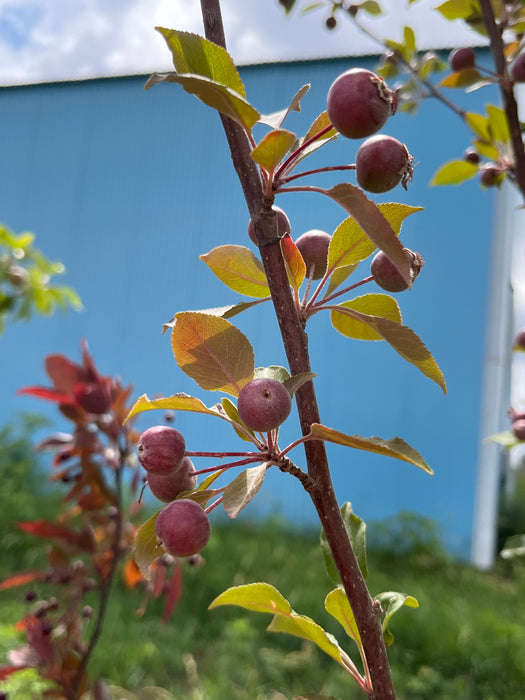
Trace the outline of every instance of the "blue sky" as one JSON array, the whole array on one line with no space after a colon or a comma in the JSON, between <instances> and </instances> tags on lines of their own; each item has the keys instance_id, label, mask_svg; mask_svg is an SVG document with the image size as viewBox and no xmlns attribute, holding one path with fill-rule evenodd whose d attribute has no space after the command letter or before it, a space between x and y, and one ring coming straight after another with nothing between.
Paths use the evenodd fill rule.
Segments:
<instances>
[{"instance_id":1,"label":"blue sky","mask_svg":"<svg viewBox=\"0 0 525 700\"><path fill-rule=\"evenodd\" d=\"M200 3L196 0L60 0L0 0L0 85L17 84L118 75L138 74L170 69L170 61L163 40L153 29L156 24L201 33ZM276 0L223 0L222 5L229 51L238 63L303 59L377 52L377 47L354 29L349 21L342 21L334 31L324 28L325 10L320 10L304 15L297 10L287 18ZM388 10L383 18L368 20L368 25L381 37L399 39L403 25L409 23L416 28L419 43L424 48L437 48L480 41L478 35L469 33L461 24L443 22L432 8L439 3L420 0L408 7L408 0L384 0L383 4Z\"/></svg>"}]
</instances>

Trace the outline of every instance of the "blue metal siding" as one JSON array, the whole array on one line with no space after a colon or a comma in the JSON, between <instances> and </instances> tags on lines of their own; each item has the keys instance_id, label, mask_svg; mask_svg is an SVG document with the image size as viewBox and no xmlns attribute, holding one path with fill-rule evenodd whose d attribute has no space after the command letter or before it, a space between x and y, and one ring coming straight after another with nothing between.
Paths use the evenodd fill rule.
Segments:
<instances>
[{"instance_id":1,"label":"blue metal siding","mask_svg":"<svg viewBox=\"0 0 525 700\"><path fill-rule=\"evenodd\" d=\"M78 358L80 338L86 337L101 370L134 382L136 396L188 392L213 402L220 396L207 396L178 369L172 357L168 336L161 337L161 324L179 310L207 308L238 300L197 257L224 242L247 244L247 213L216 114L175 86L163 85L144 93L144 77L7 88L0 91L0 218L16 231L33 230L45 254L63 261L69 271L64 281L74 285L84 299L85 311L11 326L0 341L1 423L17 411L49 409L40 402L13 394L23 384L44 383L43 357L57 351ZM389 438L399 434L421 452L436 471L433 478L402 462L333 446L329 448L339 500L350 500L365 519L377 519L407 508L437 519L451 548L466 555L470 541L477 451L488 267L492 226L492 198L471 181L459 188L427 188L431 175L442 162L461 155L469 134L454 117L434 101L426 102L416 118L400 114L391 119L384 131L406 142L417 163L413 185L377 198L425 206L424 212L413 215L404 225L403 244L420 251L427 262L413 291L398 296L406 324L413 328L430 348L448 380L448 397L385 344L345 340L330 328L328 316L317 315L310 323L310 344L323 422L345 432ZM300 114L292 113L286 126L303 131L324 107L327 88L350 61L324 61L248 67L241 70L249 98L265 114L283 107L303 83L312 83ZM334 229L346 215L336 204L316 194L285 194L277 201L289 214L295 236L310 228ZM276 508L292 520L311 522L315 514L297 483L279 472L268 479L270 488L248 510L248 514ZM285 363L270 307L248 312L234 320L254 344L257 365ZM181 413L176 424L187 436L188 449L225 449L239 445L219 421ZM314 156L313 163L353 162L357 144L342 139ZM143 428L160 421L163 416L150 412L139 423ZM478 94L468 108L481 112L487 96ZM295 417L283 431L283 442L298 428ZM339 180L327 174L322 180L327 186Z\"/></svg>"}]
</instances>

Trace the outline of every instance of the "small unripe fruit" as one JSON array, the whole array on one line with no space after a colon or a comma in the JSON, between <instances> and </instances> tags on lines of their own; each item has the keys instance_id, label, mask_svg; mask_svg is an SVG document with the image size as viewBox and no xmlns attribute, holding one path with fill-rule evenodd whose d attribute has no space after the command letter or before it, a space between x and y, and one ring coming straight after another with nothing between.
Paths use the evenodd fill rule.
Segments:
<instances>
[{"instance_id":1,"label":"small unripe fruit","mask_svg":"<svg viewBox=\"0 0 525 700\"><path fill-rule=\"evenodd\" d=\"M463 70L474 67L476 56L474 49L470 48L462 48L454 49L449 55L449 63L453 71L457 72Z\"/></svg>"},{"instance_id":2,"label":"small unripe fruit","mask_svg":"<svg viewBox=\"0 0 525 700\"><path fill-rule=\"evenodd\" d=\"M356 178L358 183L363 189L373 193L382 193L391 190L401 182L406 190L406 183L412 179L413 168L412 163L413 159L404 144L392 137L384 135L375 135L366 140L359 148L356 157Z\"/></svg>"},{"instance_id":3,"label":"small unripe fruit","mask_svg":"<svg viewBox=\"0 0 525 700\"><path fill-rule=\"evenodd\" d=\"M282 239L285 235L289 235L291 231L291 225L289 220L285 212L278 206L275 205L271 208L276 212L277 220L277 225L278 237ZM251 219L248 225L248 233L250 238L255 245L257 245L254 228Z\"/></svg>"},{"instance_id":4,"label":"small unripe fruit","mask_svg":"<svg viewBox=\"0 0 525 700\"><path fill-rule=\"evenodd\" d=\"M513 63L511 67L511 75L514 81L519 82L525 82L525 53L518 56Z\"/></svg>"},{"instance_id":5,"label":"small unripe fruit","mask_svg":"<svg viewBox=\"0 0 525 700\"><path fill-rule=\"evenodd\" d=\"M284 422L291 412L291 397L286 387L280 381L269 378L254 379L242 388L238 398L238 411L241 419L249 429L260 432L267 432L276 428Z\"/></svg>"},{"instance_id":6,"label":"small unripe fruit","mask_svg":"<svg viewBox=\"0 0 525 700\"><path fill-rule=\"evenodd\" d=\"M26 269L18 265L11 265L8 270L9 281L13 286L18 287L24 287L29 281L29 274Z\"/></svg>"},{"instance_id":7,"label":"small unripe fruit","mask_svg":"<svg viewBox=\"0 0 525 700\"><path fill-rule=\"evenodd\" d=\"M180 499L170 503L161 510L156 520L155 529L157 536L161 541L166 551L173 556L184 557L196 554L208 543L211 531L209 520L206 514L200 505L194 501L187 499Z\"/></svg>"},{"instance_id":8,"label":"small unripe fruit","mask_svg":"<svg viewBox=\"0 0 525 700\"><path fill-rule=\"evenodd\" d=\"M325 274L327 263L328 252L331 236L322 230L312 229L301 235L296 241L296 245L303 258L306 265L306 273L308 277L313 268L312 279L320 279Z\"/></svg>"},{"instance_id":9,"label":"small unripe fruit","mask_svg":"<svg viewBox=\"0 0 525 700\"><path fill-rule=\"evenodd\" d=\"M162 501L167 502L173 501L181 492L194 490L197 482L197 478L194 473L194 466L192 462L188 457L184 457L180 467L174 472L164 475L148 473L147 481L151 491L155 497Z\"/></svg>"},{"instance_id":10,"label":"small unripe fruit","mask_svg":"<svg viewBox=\"0 0 525 700\"><path fill-rule=\"evenodd\" d=\"M138 445L138 458L143 467L152 474L165 475L175 471L180 467L184 456L185 446L185 440L181 433L175 429L168 426L160 425L148 429L141 436Z\"/></svg>"},{"instance_id":11,"label":"small unripe fruit","mask_svg":"<svg viewBox=\"0 0 525 700\"><path fill-rule=\"evenodd\" d=\"M373 259L371 265L371 272L374 277L375 282L383 289L390 292L400 292L407 289L408 285L395 266L383 251L379 251ZM419 254L405 248L404 250L411 263L412 277L413 281L417 277L423 264L423 260Z\"/></svg>"},{"instance_id":12,"label":"small unripe fruit","mask_svg":"<svg viewBox=\"0 0 525 700\"><path fill-rule=\"evenodd\" d=\"M479 178L481 185L488 188L500 185L503 179L503 173L502 169L493 163L486 163L479 168Z\"/></svg>"},{"instance_id":13,"label":"small unripe fruit","mask_svg":"<svg viewBox=\"0 0 525 700\"><path fill-rule=\"evenodd\" d=\"M329 89L327 97L327 109L330 120L337 131L348 138L357 139L369 136L377 132L385 123L395 108L394 92L389 89L384 80L372 72L361 68L355 68L347 71L336 78Z\"/></svg>"},{"instance_id":14,"label":"small unripe fruit","mask_svg":"<svg viewBox=\"0 0 525 700\"><path fill-rule=\"evenodd\" d=\"M480 156L478 152L474 149L473 148L470 148L466 149L463 155L463 159L468 162L474 164L478 164L480 161Z\"/></svg>"},{"instance_id":15,"label":"small unripe fruit","mask_svg":"<svg viewBox=\"0 0 525 700\"><path fill-rule=\"evenodd\" d=\"M335 28L337 24L337 19L333 16L329 16L326 20L325 24L328 29L333 29Z\"/></svg>"},{"instance_id":16,"label":"small unripe fruit","mask_svg":"<svg viewBox=\"0 0 525 700\"><path fill-rule=\"evenodd\" d=\"M111 396L109 388L105 383L85 382L78 382L73 388L73 393L76 401L86 412L94 414L103 414L110 410L111 404Z\"/></svg>"},{"instance_id":17,"label":"small unripe fruit","mask_svg":"<svg viewBox=\"0 0 525 700\"><path fill-rule=\"evenodd\" d=\"M512 424L512 432L517 439L521 441L525 441L525 419L521 418L517 420Z\"/></svg>"},{"instance_id":18,"label":"small unripe fruit","mask_svg":"<svg viewBox=\"0 0 525 700\"><path fill-rule=\"evenodd\" d=\"M525 351L525 328L524 328L517 333L514 339L513 345L513 349L523 351Z\"/></svg>"}]
</instances>

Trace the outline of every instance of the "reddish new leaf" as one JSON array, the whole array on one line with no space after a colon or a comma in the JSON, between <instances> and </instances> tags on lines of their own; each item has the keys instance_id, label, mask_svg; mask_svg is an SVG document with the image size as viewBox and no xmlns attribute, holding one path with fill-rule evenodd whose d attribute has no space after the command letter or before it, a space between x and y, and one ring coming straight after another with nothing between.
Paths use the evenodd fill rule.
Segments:
<instances>
[{"instance_id":1,"label":"reddish new leaf","mask_svg":"<svg viewBox=\"0 0 525 700\"><path fill-rule=\"evenodd\" d=\"M46 357L45 364L46 372L52 381L57 391L68 394L72 392L73 385L81 379L82 372L82 368L65 356L60 354L54 354Z\"/></svg>"},{"instance_id":2,"label":"reddish new leaf","mask_svg":"<svg viewBox=\"0 0 525 700\"><path fill-rule=\"evenodd\" d=\"M180 561L177 559L175 563L175 568L170 582L165 601L165 605L162 618L162 622L166 625L181 597L183 590L183 573Z\"/></svg>"},{"instance_id":3,"label":"reddish new leaf","mask_svg":"<svg viewBox=\"0 0 525 700\"><path fill-rule=\"evenodd\" d=\"M32 534L38 537L57 539L65 540L69 542L74 542L78 534L70 529L42 519L39 520L22 522L17 523L18 527L25 532Z\"/></svg>"},{"instance_id":4,"label":"reddish new leaf","mask_svg":"<svg viewBox=\"0 0 525 700\"><path fill-rule=\"evenodd\" d=\"M37 580L41 580L45 578L45 573L40 571L27 572L23 572L10 577L1 582L0 583L0 590L4 590L10 588L25 585L33 581Z\"/></svg>"},{"instance_id":5,"label":"reddish new leaf","mask_svg":"<svg viewBox=\"0 0 525 700\"><path fill-rule=\"evenodd\" d=\"M76 403L74 397L60 391L46 387L34 386L28 386L30 387L25 387L17 391L17 395L30 395L47 400L56 402L60 404L73 405Z\"/></svg>"}]
</instances>

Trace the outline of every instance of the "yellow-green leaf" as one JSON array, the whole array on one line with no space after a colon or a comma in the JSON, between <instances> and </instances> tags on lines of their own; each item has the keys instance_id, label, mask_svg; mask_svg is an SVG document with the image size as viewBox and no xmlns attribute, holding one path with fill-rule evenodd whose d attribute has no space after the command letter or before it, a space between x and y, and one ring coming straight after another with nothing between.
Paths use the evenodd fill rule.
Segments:
<instances>
[{"instance_id":1,"label":"yellow-green leaf","mask_svg":"<svg viewBox=\"0 0 525 700\"><path fill-rule=\"evenodd\" d=\"M178 411L176 410L188 411L207 414L209 415L220 416L220 414L215 407L209 408L199 399L183 393L179 393L169 397L158 399L151 399L145 394L138 398L126 418L126 421L136 414L146 411L157 409Z\"/></svg>"},{"instance_id":2,"label":"yellow-green leaf","mask_svg":"<svg viewBox=\"0 0 525 700\"><path fill-rule=\"evenodd\" d=\"M490 141L490 133L487 118L480 114L474 113L466 113L465 120L470 129L481 139L484 141Z\"/></svg>"},{"instance_id":3,"label":"yellow-green leaf","mask_svg":"<svg viewBox=\"0 0 525 700\"><path fill-rule=\"evenodd\" d=\"M175 70L180 74L195 74L205 77L230 88L245 98L245 88L233 60L224 48L196 34L183 31L169 29L161 27L156 27L157 31L164 37L172 54Z\"/></svg>"},{"instance_id":4,"label":"yellow-green leaf","mask_svg":"<svg viewBox=\"0 0 525 700\"><path fill-rule=\"evenodd\" d=\"M243 386L253 379L254 365L254 357L253 348L244 334L229 322L220 317L193 312L176 313L176 322L172 330L171 343L173 352L178 365L186 374L194 379L202 389L222 391L237 396Z\"/></svg>"},{"instance_id":5,"label":"yellow-green leaf","mask_svg":"<svg viewBox=\"0 0 525 700\"><path fill-rule=\"evenodd\" d=\"M164 73L166 74L153 74L147 82L145 87L146 89L163 82L172 82L180 84L188 92L194 95L207 105L217 110L226 116L241 124L249 132L259 119L260 115L258 111L248 103L246 99L228 87L203 76L188 74Z\"/></svg>"},{"instance_id":6,"label":"yellow-green leaf","mask_svg":"<svg viewBox=\"0 0 525 700\"><path fill-rule=\"evenodd\" d=\"M337 308L338 313L352 316L368 325L385 340L406 360L415 366L424 374L438 384L446 394L446 384L442 373L430 352L418 336L409 328L386 318L368 315L346 306L340 305Z\"/></svg>"},{"instance_id":7,"label":"yellow-green leaf","mask_svg":"<svg viewBox=\"0 0 525 700\"><path fill-rule=\"evenodd\" d=\"M211 609L224 605L233 605L257 612L289 615L292 610L290 604L274 586L264 582L246 584L229 588L213 600L209 607Z\"/></svg>"},{"instance_id":8,"label":"yellow-green leaf","mask_svg":"<svg viewBox=\"0 0 525 700\"><path fill-rule=\"evenodd\" d=\"M274 129L279 129L285 119L291 111L301 112L301 108L300 104L301 100L311 87L310 84L306 84L300 88L294 96L290 104L287 108L268 115L261 115L259 122L267 125Z\"/></svg>"},{"instance_id":9,"label":"yellow-green leaf","mask_svg":"<svg viewBox=\"0 0 525 700\"><path fill-rule=\"evenodd\" d=\"M416 43L415 34L413 30L410 26L405 26L403 32L404 43L410 55L414 53L416 49Z\"/></svg>"},{"instance_id":10,"label":"yellow-green leaf","mask_svg":"<svg viewBox=\"0 0 525 700\"><path fill-rule=\"evenodd\" d=\"M491 161L497 161L499 158L499 154L497 149L494 145L490 144L478 139L473 140L473 144L479 154Z\"/></svg>"},{"instance_id":11,"label":"yellow-green leaf","mask_svg":"<svg viewBox=\"0 0 525 700\"><path fill-rule=\"evenodd\" d=\"M403 440L399 436L389 440L385 440L374 436L368 438L357 435L351 436L320 424L312 424L310 434L315 437L333 443L395 458L410 463L431 475L433 471L420 454Z\"/></svg>"},{"instance_id":12,"label":"yellow-green leaf","mask_svg":"<svg viewBox=\"0 0 525 700\"><path fill-rule=\"evenodd\" d=\"M329 593L326 597L324 605L327 612L335 618L342 625L349 637L353 639L360 648L362 645L361 639L354 615L345 592L342 587L338 587Z\"/></svg>"},{"instance_id":13,"label":"yellow-green leaf","mask_svg":"<svg viewBox=\"0 0 525 700\"><path fill-rule=\"evenodd\" d=\"M260 489L264 481L269 463L264 463L254 467L248 468L236 477L227 487L223 495L223 505L225 510L230 518L234 519L249 502L253 499Z\"/></svg>"},{"instance_id":14,"label":"yellow-green leaf","mask_svg":"<svg viewBox=\"0 0 525 700\"><path fill-rule=\"evenodd\" d=\"M347 265L335 268L333 272L330 275L329 280L324 297L328 297L337 287L341 286L344 281L351 275L353 271L357 268L358 264L352 265Z\"/></svg>"},{"instance_id":15,"label":"yellow-green leaf","mask_svg":"<svg viewBox=\"0 0 525 700\"><path fill-rule=\"evenodd\" d=\"M268 627L266 631L286 633L313 642L324 652L344 667L347 667L343 659L342 651L334 637L328 633L319 625L310 618L306 616L297 614L292 612L290 616L276 615Z\"/></svg>"},{"instance_id":16,"label":"yellow-green leaf","mask_svg":"<svg viewBox=\"0 0 525 700\"><path fill-rule=\"evenodd\" d=\"M433 177L430 183L431 186L442 185L454 185L459 184L475 176L478 171L478 165L462 160L455 160L447 163L440 167Z\"/></svg>"},{"instance_id":17,"label":"yellow-green leaf","mask_svg":"<svg viewBox=\"0 0 525 700\"><path fill-rule=\"evenodd\" d=\"M270 172L277 166L296 141L296 135L289 131L281 129L275 129L266 134L256 147L252 150L251 155L252 160Z\"/></svg>"},{"instance_id":18,"label":"yellow-green leaf","mask_svg":"<svg viewBox=\"0 0 525 700\"><path fill-rule=\"evenodd\" d=\"M245 426L240 418L237 407L226 397L223 397L221 401L222 406L226 414L230 419L243 426L244 426L245 433L236 426L234 424L233 427L238 436L245 441L250 442L250 438L249 435L255 436L254 432Z\"/></svg>"},{"instance_id":19,"label":"yellow-green leaf","mask_svg":"<svg viewBox=\"0 0 525 700\"><path fill-rule=\"evenodd\" d=\"M145 579L150 580L149 566L153 561L164 553L164 548L158 543L158 539L155 530L155 524L158 514L158 512L147 520L139 529L136 536L134 556L136 563Z\"/></svg>"},{"instance_id":20,"label":"yellow-green leaf","mask_svg":"<svg viewBox=\"0 0 525 700\"><path fill-rule=\"evenodd\" d=\"M470 17L473 11L473 7L474 3L470 0L447 0L436 8L447 20L461 19L465 19Z\"/></svg>"},{"instance_id":21,"label":"yellow-green leaf","mask_svg":"<svg viewBox=\"0 0 525 700\"><path fill-rule=\"evenodd\" d=\"M247 296L259 298L266 298L270 293L263 266L256 256L246 247L232 244L217 247L206 254L199 256L205 262L221 281L234 291Z\"/></svg>"},{"instance_id":22,"label":"yellow-green leaf","mask_svg":"<svg viewBox=\"0 0 525 700\"><path fill-rule=\"evenodd\" d=\"M383 250L396 267L410 288L413 281L410 263L398 238L390 223L377 205L366 197L361 189L349 183L341 183L324 192L342 206L354 219L375 246ZM347 264L351 261L341 260L341 264Z\"/></svg>"},{"instance_id":23,"label":"yellow-green leaf","mask_svg":"<svg viewBox=\"0 0 525 700\"><path fill-rule=\"evenodd\" d=\"M342 303L340 307L357 311L369 315L380 317L387 318L396 323L401 323L402 319L398 303L393 297L383 294L367 294ZM333 325L341 334L355 339L366 340L383 340L382 336L373 329L368 323L364 323L361 319L347 314L339 313L335 308L331 313L331 320Z\"/></svg>"},{"instance_id":24,"label":"yellow-green leaf","mask_svg":"<svg viewBox=\"0 0 525 700\"><path fill-rule=\"evenodd\" d=\"M496 141L503 143L508 143L510 136L506 114L504 110L494 105L488 104L487 109L488 125L492 138Z\"/></svg>"},{"instance_id":25,"label":"yellow-green leaf","mask_svg":"<svg viewBox=\"0 0 525 700\"><path fill-rule=\"evenodd\" d=\"M461 88L476 84L484 78L475 68L467 68L458 72L454 72L448 75L439 83L439 87L456 88Z\"/></svg>"},{"instance_id":26,"label":"yellow-green leaf","mask_svg":"<svg viewBox=\"0 0 525 700\"><path fill-rule=\"evenodd\" d=\"M399 592L387 591L374 596L380 601L383 612L383 619L382 623L383 635L387 648L394 642L394 636L389 629L388 625L393 615L403 606L415 608L419 607L419 603L415 597Z\"/></svg>"}]
</instances>

